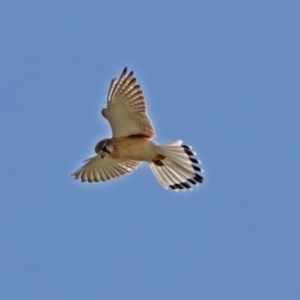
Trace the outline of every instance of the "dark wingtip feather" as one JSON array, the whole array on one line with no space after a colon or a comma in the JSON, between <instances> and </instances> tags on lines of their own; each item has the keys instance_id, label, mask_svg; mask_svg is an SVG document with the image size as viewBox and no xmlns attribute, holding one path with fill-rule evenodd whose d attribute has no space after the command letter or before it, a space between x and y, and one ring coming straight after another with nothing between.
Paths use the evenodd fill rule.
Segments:
<instances>
[{"instance_id":1,"label":"dark wingtip feather","mask_svg":"<svg viewBox=\"0 0 300 300\"><path fill-rule=\"evenodd\" d=\"M124 77L126 76L127 71L127 67L125 67L120 76L119 80Z\"/></svg>"},{"instance_id":2,"label":"dark wingtip feather","mask_svg":"<svg viewBox=\"0 0 300 300\"><path fill-rule=\"evenodd\" d=\"M188 183L184 182L182 182L181 185L185 187L187 189L191 189L191 187Z\"/></svg>"},{"instance_id":3,"label":"dark wingtip feather","mask_svg":"<svg viewBox=\"0 0 300 300\"><path fill-rule=\"evenodd\" d=\"M195 177L193 179L200 183L204 182L203 181L203 177L197 174L195 174Z\"/></svg>"},{"instance_id":4,"label":"dark wingtip feather","mask_svg":"<svg viewBox=\"0 0 300 300\"><path fill-rule=\"evenodd\" d=\"M177 188L181 190L185 188L182 186L180 185L182 184L175 184Z\"/></svg>"},{"instance_id":5,"label":"dark wingtip feather","mask_svg":"<svg viewBox=\"0 0 300 300\"><path fill-rule=\"evenodd\" d=\"M189 182L195 185L197 185L197 182L195 180L191 179L187 179Z\"/></svg>"},{"instance_id":6,"label":"dark wingtip feather","mask_svg":"<svg viewBox=\"0 0 300 300\"><path fill-rule=\"evenodd\" d=\"M191 149L190 147L186 145L182 145L183 148L188 150L192 150Z\"/></svg>"},{"instance_id":7,"label":"dark wingtip feather","mask_svg":"<svg viewBox=\"0 0 300 300\"><path fill-rule=\"evenodd\" d=\"M198 172L201 172L201 168L197 166L192 165L193 169Z\"/></svg>"},{"instance_id":8,"label":"dark wingtip feather","mask_svg":"<svg viewBox=\"0 0 300 300\"><path fill-rule=\"evenodd\" d=\"M199 160L191 157L189 158L192 163L194 163L198 164L201 162Z\"/></svg>"},{"instance_id":9,"label":"dark wingtip feather","mask_svg":"<svg viewBox=\"0 0 300 300\"><path fill-rule=\"evenodd\" d=\"M189 156L193 156L196 154L192 151L187 149L185 149L185 153Z\"/></svg>"},{"instance_id":10,"label":"dark wingtip feather","mask_svg":"<svg viewBox=\"0 0 300 300\"><path fill-rule=\"evenodd\" d=\"M127 78L132 77L133 77L133 71L132 71L128 74ZM135 80L135 78L132 79Z\"/></svg>"},{"instance_id":11,"label":"dark wingtip feather","mask_svg":"<svg viewBox=\"0 0 300 300\"><path fill-rule=\"evenodd\" d=\"M176 184L176 183L172 185L169 186L174 190L178 190L178 189L182 190L183 188L180 184Z\"/></svg>"},{"instance_id":12,"label":"dark wingtip feather","mask_svg":"<svg viewBox=\"0 0 300 300\"><path fill-rule=\"evenodd\" d=\"M191 186L186 182L180 182L182 183L177 183L169 186L171 189L176 190L182 190L191 189Z\"/></svg>"}]
</instances>

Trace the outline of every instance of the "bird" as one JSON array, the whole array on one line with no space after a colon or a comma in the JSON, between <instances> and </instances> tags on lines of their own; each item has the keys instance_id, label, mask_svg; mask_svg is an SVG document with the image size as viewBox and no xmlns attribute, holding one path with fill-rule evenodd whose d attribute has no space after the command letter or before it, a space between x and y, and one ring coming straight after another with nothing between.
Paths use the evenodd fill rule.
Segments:
<instances>
[{"instance_id":1,"label":"bird","mask_svg":"<svg viewBox=\"0 0 300 300\"><path fill-rule=\"evenodd\" d=\"M165 189L169 188L175 191L181 191L192 190L192 186L197 186L203 182L203 178L199 173L204 172L198 165L202 162L195 158L196 153L192 151L192 147L183 144L182 140L178 140L164 144L159 144L152 141L155 136L154 128L150 119L147 114L147 110L144 96L142 90L135 77L133 71L127 74L127 68L126 66L118 79L114 78L111 82L107 98L107 108L102 109L102 115L109 121L112 131L112 137L103 139L98 142L95 147L95 151L96 155L84 161L84 165L71 175L83 182L94 182L105 181L131 173L140 166L142 162L146 162L150 164L150 168L158 181Z\"/></svg>"}]
</instances>

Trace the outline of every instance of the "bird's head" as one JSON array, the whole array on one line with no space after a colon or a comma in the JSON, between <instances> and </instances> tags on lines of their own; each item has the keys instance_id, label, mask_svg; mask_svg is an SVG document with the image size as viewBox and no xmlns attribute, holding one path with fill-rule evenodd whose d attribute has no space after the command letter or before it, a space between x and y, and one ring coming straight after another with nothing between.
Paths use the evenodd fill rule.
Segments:
<instances>
[{"instance_id":1,"label":"bird's head","mask_svg":"<svg viewBox=\"0 0 300 300\"><path fill-rule=\"evenodd\" d=\"M114 149L112 144L111 139L107 138L98 142L95 147L95 152L103 158L108 155L112 153Z\"/></svg>"}]
</instances>

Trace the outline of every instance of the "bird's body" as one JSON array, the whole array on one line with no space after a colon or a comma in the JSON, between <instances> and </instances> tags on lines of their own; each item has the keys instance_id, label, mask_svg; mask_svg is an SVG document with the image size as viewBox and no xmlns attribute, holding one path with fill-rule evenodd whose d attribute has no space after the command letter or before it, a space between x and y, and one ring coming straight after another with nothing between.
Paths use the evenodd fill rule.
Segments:
<instances>
[{"instance_id":1,"label":"bird's body","mask_svg":"<svg viewBox=\"0 0 300 300\"><path fill-rule=\"evenodd\" d=\"M150 140L146 138L142 137L134 136L124 137L116 138L114 136L111 140L112 144L113 144L114 150L111 154L111 158L116 158L116 159L120 158L129 159L140 161L149 162L153 161L160 153L160 147Z\"/></svg>"},{"instance_id":2,"label":"bird's body","mask_svg":"<svg viewBox=\"0 0 300 300\"><path fill-rule=\"evenodd\" d=\"M86 160L86 164L72 175L77 179L79 178L83 181L93 182L104 181L130 173L139 166L141 162L148 162L154 174L160 183L166 188L170 187L176 191L190 189L190 184L196 185L203 182L203 177L196 173L202 171L199 167L195 165L201 162L193 157L195 153L191 151L191 147L182 144L182 140L162 145L155 144L152 140L155 135L153 126L146 112L146 107L142 91L137 84L132 72L127 75L127 69L125 68L119 79L112 80L108 95L107 108L102 109L102 115L110 122L112 129L113 137L104 139L97 143L95 148L96 156Z\"/></svg>"}]
</instances>

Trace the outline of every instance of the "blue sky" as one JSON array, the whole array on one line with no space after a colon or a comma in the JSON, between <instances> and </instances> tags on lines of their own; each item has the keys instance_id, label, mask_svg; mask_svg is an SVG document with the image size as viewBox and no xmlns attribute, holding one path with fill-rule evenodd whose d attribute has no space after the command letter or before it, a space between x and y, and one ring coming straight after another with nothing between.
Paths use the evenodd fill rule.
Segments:
<instances>
[{"instance_id":1,"label":"blue sky","mask_svg":"<svg viewBox=\"0 0 300 300\"><path fill-rule=\"evenodd\" d=\"M1 66L0 133L1 142L0 231L0 298L8 300L21 299L239 299L299 299L300 258L299 219L300 201L299 177L300 45L300 5L297 1L6 1L0 1ZM101 115L111 78L118 77L125 66L134 71L144 91L150 116L157 132L156 141L160 143L181 139L195 149L204 169L204 184L191 192L179 193L162 189L146 163L131 175L107 183L89 184L76 181L69 175L80 167L83 160L91 156L98 140L111 135L109 124Z\"/></svg>"}]
</instances>

